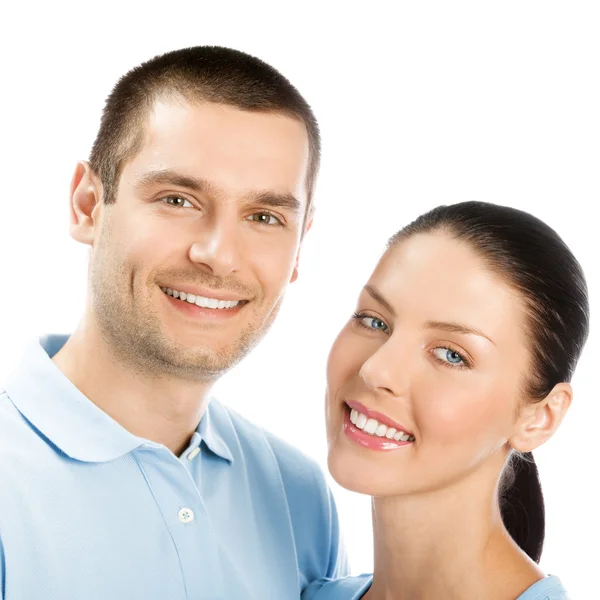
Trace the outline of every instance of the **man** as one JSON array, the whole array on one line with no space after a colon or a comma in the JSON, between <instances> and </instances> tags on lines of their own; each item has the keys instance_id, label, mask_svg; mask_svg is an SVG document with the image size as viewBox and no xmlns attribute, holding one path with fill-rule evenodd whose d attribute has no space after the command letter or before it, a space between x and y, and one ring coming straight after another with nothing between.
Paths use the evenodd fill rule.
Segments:
<instances>
[{"instance_id":1,"label":"man","mask_svg":"<svg viewBox=\"0 0 600 600\"><path fill-rule=\"evenodd\" d=\"M295 280L301 242L311 223L313 189L319 161L319 130L310 108L294 87L273 68L241 52L217 47L198 47L172 52L146 62L121 78L108 99L89 162L77 164L71 187L71 236L90 247L87 307L82 322L70 338L49 336L32 345L0 396L0 589L3 600L114 600L295 599L312 579L343 575L347 572L333 500L318 467L298 452L210 398L211 386L255 345L276 317L287 283Z\"/></svg>"}]
</instances>

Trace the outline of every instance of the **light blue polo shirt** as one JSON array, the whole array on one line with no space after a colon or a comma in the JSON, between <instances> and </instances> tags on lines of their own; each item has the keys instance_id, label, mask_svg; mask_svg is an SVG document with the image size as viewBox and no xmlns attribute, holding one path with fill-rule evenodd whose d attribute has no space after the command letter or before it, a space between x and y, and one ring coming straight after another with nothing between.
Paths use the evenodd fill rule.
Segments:
<instances>
[{"instance_id":1,"label":"light blue polo shirt","mask_svg":"<svg viewBox=\"0 0 600 600\"><path fill-rule=\"evenodd\" d=\"M360 600L372 585L372 575L366 575L347 577L335 580L324 579L313 583L302 593L302 600ZM568 596L559 579L555 576L548 576L534 584L515 600L569 600Z\"/></svg>"},{"instance_id":2,"label":"light blue polo shirt","mask_svg":"<svg viewBox=\"0 0 600 600\"><path fill-rule=\"evenodd\" d=\"M50 359L65 344L67 337L49 336L29 346L22 363L0 390L0 599L11 600L298 600L306 585L317 578L342 576L348 573L333 499L317 464L287 444L255 426L213 399L185 452L178 458L166 447L131 434L79 392Z\"/></svg>"}]
</instances>

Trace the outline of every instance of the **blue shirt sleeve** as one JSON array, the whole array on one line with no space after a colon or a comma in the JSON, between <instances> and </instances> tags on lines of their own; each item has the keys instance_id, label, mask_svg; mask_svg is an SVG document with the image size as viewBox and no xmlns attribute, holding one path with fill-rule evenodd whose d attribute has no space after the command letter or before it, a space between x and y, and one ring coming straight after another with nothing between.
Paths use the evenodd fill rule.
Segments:
<instances>
[{"instance_id":1,"label":"blue shirt sleeve","mask_svg":"<svg viewBox=\"0 0 600 600\"><path fill-rule=\"evenodd\" d=\"M0 600L3 600L4 596L5 584L5 558L3 545L1 535L0 537Z\"/></svg>"},{"instance_id":2,"label":"blue shirt sleeve","mask_svg":"<svg viewBox=\"0 0 600 600\"><path fill-rule=\"evenodd\" d=\"M520 596L517 600L569 600L569 598L566 590L558 577L550 575L534 584Z\"/></svg>"},{"instance_id":3,"label":"blue shirt sleeve","mask_svg":"<svg viewBox=\"0 0 600 600\"><path fill-rule=\"evenodd\" d=\"M306 588L302 594L301 600L360 600L370 587L372 582L372 575L365 574L357 577L346 577L334 580L325 578L314 581ZM549 576L535 583L516 600L569 600L566 590L556 576Z\"/></svg>"},{"instance_id":4,"label":"blue shirt sleeve","mask_svg":"<svg viewBox=\"0 0 600 600\"><path fill-rule=\"evenodd\" d=\"M359 576L344 577L335 580L324 578L312 582L302 593L301 600L360 600L370 587L372 582L372 574L364 574Z\"/></svg>"}]
</instances>

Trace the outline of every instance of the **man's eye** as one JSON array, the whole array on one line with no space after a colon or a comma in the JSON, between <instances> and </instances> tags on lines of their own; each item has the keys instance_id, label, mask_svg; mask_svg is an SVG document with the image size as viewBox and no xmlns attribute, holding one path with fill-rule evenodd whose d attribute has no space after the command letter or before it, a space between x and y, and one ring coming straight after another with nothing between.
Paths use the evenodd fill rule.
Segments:
<instances>
[{"instance_id":1,"label":"man's eye","mask_svg":"<svg viewBox=\"0 0 600 600\"><path fill-rule=\"evenodd\" d=\"M162 199L165 203L178 208L184 208L193 207L192 203L188 200L182 197L176 196L168 196Z\"/></svg>"},{"instance_id":2,"label":"man's eye","mask_svg":"<svg viewBox=\"0 0 600 600\"><path fill-rule=\"evenodd\" d=\"M254 213L254 214L250 215L249 220L259 223L272 226L275 225L281 225L282 223L280 219L269 213L265 212Z\"/></svg>"}]
</instances>

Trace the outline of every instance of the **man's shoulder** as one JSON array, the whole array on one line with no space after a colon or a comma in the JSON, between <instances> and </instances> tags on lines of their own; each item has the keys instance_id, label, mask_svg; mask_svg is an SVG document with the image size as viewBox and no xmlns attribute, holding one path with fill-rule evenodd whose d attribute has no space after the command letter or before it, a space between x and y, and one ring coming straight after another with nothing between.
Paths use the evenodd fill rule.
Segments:
<instances>
[{"instance_id":1,"label":"man's shoulder","mask_svg":"<svg viewBox=\"0 0 600 600\"><path fill-rule=\"evenodd\" d=\"M239 443L239 451L245 464L260 482L268 471L274 476L269 479L271 485L282 486L287 500L287 505L295 525L309 527L309 523L319 523L321 527L336 519L332 496L323 470L316 460L280 437L254 423L223 403L216 403L215 408L221 413L217 419L229 419ZM214 414L211 410L211 420Z\"/></svg>"},{"instance_id":2,"label":"man's shoulder","mask_svg":"<svg viewBox=\"0 0 600 600\"><path fill-rule=\"evenodd\" d=\"M268 461L257 465L253 472L257 481L262 481L265 469L273 475L268 484L275 486L283 492L296 547L302 590L310 582L323 576L335 577L348 574L348 563L340 536L336 507L324 473L317 461L280 437L257 425L224 404L216 402L214 406L215 420L225 427L228 423L231 430L237 436L245 465L253 463L258 455L258 461ZM269 489L268 485L261 486L261 490ZM263 469L267 464L275 467ZM211 421L214 414L211 409Z\"/></svg>"},{"instance_id":3,"label":"man's shoulder","mask_svg":"<svg viewBox=\"0 0 600 600\"><path fill-rule=\"evenodd\" d=\"M48 471L44 443L33 427L17 409L8 395L4 390L0 390L0 489L9 490L19 490L26 477L43 478ZM0 494L0 506L7 497L7 494Z\"/></svg>"},{"instance_id":4,"label":"man's shoulder","mask_svg":"<svg viewBox=\"0 0 600 600\"><path fill-rule=\"evenodd\" d=\"M278 464L283 476L289 476L298 479L308 478L312 480L316 478L323 479L323 473L317 461L290 443L242 415L234 409L215 399L211 403L211 417L216 419L221 424L224 419L228 419L241 444L255 449L261 444L268 447Z\"/></svg>"},{"instance_id":5,"label":"man's shoulder","mask_svg":"<svg viewBox=\"0 0 600 600\"><path fill-rule=\"evenodd\" d=\"M31 431L30 427L25 419L17 409L10 399L6 391L0 387L0 453L7 452L27 443L27 433Z\"/></svg>"}]
</instances>

